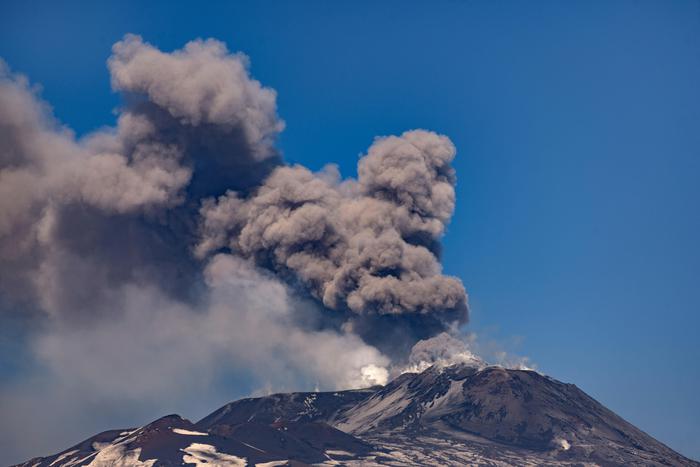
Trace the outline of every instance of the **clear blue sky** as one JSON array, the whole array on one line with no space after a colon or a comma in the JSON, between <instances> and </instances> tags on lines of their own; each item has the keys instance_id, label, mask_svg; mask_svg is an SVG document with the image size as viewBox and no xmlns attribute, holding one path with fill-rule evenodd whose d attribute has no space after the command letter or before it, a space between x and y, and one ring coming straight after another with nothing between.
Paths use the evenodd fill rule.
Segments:
<instances>
[{"instance_id":1,"label":"clear blue sky","mask_svg":"<svg viewBox=\"0 0 700 467\"><path fill-rule=\"evenodd\" d=\"M251 56L253 76L279 91L279 112L288 124L279 144L288 160L317 168L336 161L345 176L353 176L358 155L368 147L373 137L419 127L448 134L457 145L458 207L445 242L444 261L447 272L463 278L472 304L472 330L536 361L541 370L563 381L574 383L633 423L686 455L700 459L700 340L697 335L700 322L700 248L700 4L696 1L464 2L220 2L0 2L0 57L41 85L58 118L80 133L113 123L117 96L111 93L105 62L112 44L129 31L168 51L196 37L215 37Z\"/></svg>"}]
</instances>

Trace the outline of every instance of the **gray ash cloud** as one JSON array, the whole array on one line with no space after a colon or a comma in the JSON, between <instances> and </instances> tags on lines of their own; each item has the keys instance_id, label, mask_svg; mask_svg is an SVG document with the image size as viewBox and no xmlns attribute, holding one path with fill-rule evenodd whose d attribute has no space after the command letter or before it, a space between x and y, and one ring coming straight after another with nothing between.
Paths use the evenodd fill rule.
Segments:
<instances>
[{"instance_id":1,"label":"gray ash cloud","mask_svg":"<svg viewBox=\"0 0 700 467\"><path fill-rule=\"evenodd\" d=\"M467 296L460 280L442 273L439 247L455 205L454 144L445 136L421 129L376 139L359 162L357 178L342 179L334 165L315 173L299 165L286 165L274 144L285 123L277 115L276 92L250 77L247 57L214 40L197 40L166 54L132 34L114 45L108 64L113 89L122 96L115 127L101 129L78 138L52 116L51 110L28 80L0 64L0 320L29 324L23 334L40 371L0 387L3 418L21 420L19 411L31 406L53 418L84 410L91 399L134 408L133 401L151 401L156 412L217 378L216 373L235 372L249 376L257 388L291 389L290 384L337 388L385 382L392 361L406 361L412 345L467 321ZM56 387L50 397L32 387ZM191 379L170 385L180 374L193 374ZM178 365L157 363L172 356Z\"/></svg>"},{"instance_id":2,"label":"gray ash cloud","mask_svg":"<svg viewBox=\"0 0 700 467\"><path fill-rule=\"evenodd\" d=\"M454 207L454 170L449 166L456 149L447 137L423 130L412 130L401 135L377 139L358 165L358 179L341 181L332 167L316 174L301 166L278 167L251 196L243 197L231 191L217 200L206 200L202 210L202 240L197 249L199 255L227 246L232 252L256 259L259 264L272 270L295 276L327 307L336 310L346 310L358 315L431 315L466 319L466 295L460 280L442 274L439 260L431 246L441 238Z\"/></svg>"},{"instance_id":3,"label":"gray ash cloud","mask_svg":"<svg viewBox=\"0 0 700 467\"><path fill-rule=\"evenodd\" d=\"M39 100L25 78L11 74L5 66L0 75L0 192L0 252L3 292L52 313L80 313L82 309L100 310L109 290L132 281L155 283L174 292L190 289L197 279L199 266L189 250L196 234L197 214L201 197L223 192L224 186L244 190L259 182L281 161L272 144L283 124L276 115L275 92L249 77L245 55L230 55L218 41L195 41L170 55L161 52L130 34L115 45L109 63L114 89L126 97L115 128L102 129L76 141L71 132L53 119L46 104Z\"/></svg>"}]
</instances>

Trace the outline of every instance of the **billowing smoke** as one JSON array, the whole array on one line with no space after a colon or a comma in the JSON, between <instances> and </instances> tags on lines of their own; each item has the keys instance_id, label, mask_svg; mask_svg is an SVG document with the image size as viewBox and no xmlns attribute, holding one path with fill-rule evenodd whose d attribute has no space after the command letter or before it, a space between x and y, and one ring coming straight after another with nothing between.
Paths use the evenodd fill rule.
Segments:
<instances>
[{"instance_id":1,"label":"billowing smoke","mask_svg":"<svg viewBox=\"0 0 700 467\"><path fill-rule=\"evenodd\" d=\"M317 175L300 166L277 168L250 199L242 199L233 191L215 201L207 200L202 211L204 222L204 238L197 251L202 256L217 247L225 246L272 269L292 273L328 307L335 310L349 310L357 314L430 314L450 311L465 306L465 291L458 279L442 275L439 261L429 248L443 233L454 206L454 174L449 164L456 151L448 138L426 131L414 130L397 137L379 138L370 148L368 154L359 161L359 180L341 182L331 168Z\"/></svg>"},{"instance_id":2,"label":"billowing smoke","mask_svg":"<svg viewBox=\"0 0 700 467\"><path fill-rule=\"evenodd\" d=\"M216 186L245 190L260 182L280 160L271 143L284 124L276 117L275 93L249 77L246 70L247 60L243 55L228 55L223 44L215 41L195 41L173 54L163 54L131 34L115 45L109 62L114 89L124 93L125 103L119 114L116 128L97 131L76 142L70 131L57 123L23 77L11 75L5 65L0 72L0 170L0 285L3 295L16 304L16 299L51 313L83 315L84 309L99 314L115 286L131 282L153 283L173 294L185 295L193 290L201 268L189 251L195 237L200 197L216 193ZM107 308L120 308L118 302Z\"/></svg>"},{"instance_id":3,"label":"billowing smoke","mask_svg":"<svg viewBox=\"0 0 700 467\"><path fill-rule=\"evenodd\" d=\"M358 164L358 179L341 181L332 166L317 174L299 166L277 168L251 196L243 197L232 191L216 200L207 200L202 209L202 239L196 250L200 257L222 247L256 261L261 266L298 281L329 309L349 313L353 323L360 316L399 316L395 323L409 322L417 317L441 327L466 318L466 294L459 279L441 274L441 266L435 250L454 208L454 170L449 166L456 149L447 137L423 130L413 130L396 137L378 138Z\"/></svg>"},{"instance_id":4,"label":"billowing smoke","mask_svg":"<svg viewBox=\"0 0 700 467\"><path fill-rule=\"evenodd\" d=\"M479 368L487 364L471 350L469 343L464 340L453 336L446 332L443 332L433 337L419 341L413 347L409 356L407 366L400 371L413 372L420 372L433 365L444 366L456 364L462 364Z\"/></svg>"},{"instance_id":5,"label":"billowing smoke","mask_svg":"<svg viewBox=\"0 0 700 467\"><path fill-rule=\"evenodd\" d=\"M460 280L441 274L440 243L455 205L454 146L447 137L421 129L376 139L358 165L358 178L343 179L332 165L315 174L302 166L285 166L274 142L284 125L276 113L276 93L250 77L246 55L229 53L223 43L212 40L190 42L182 49L167 54L129 34L114 46L108 65L114 90L123 96L116 125L78 138L55 119L30 82L0 63L0 323L18 323L33 363L0 385L0 416L15 433L32 432L31 446L22 446L23 436L2 433L0 450L21 456L67 444L75 438L117 423L134 424L170 411L204 410L245 393L257 391L356 387L384 383L395 365L416 364L409 351L420 338L439 345L451 329L467 320L467 298ZM76 431L64 430L67 418Z\"/></svg>"}]
</instances>

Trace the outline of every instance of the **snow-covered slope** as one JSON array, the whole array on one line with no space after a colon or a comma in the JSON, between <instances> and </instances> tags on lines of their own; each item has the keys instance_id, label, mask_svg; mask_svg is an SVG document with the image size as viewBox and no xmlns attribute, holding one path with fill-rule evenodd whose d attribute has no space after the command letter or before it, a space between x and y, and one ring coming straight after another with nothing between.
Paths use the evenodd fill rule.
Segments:
<instances>
[{"instance_id":1,"label":"snow-covered slope","mask_svg":"<svg viewBox=\"0 0 700 467\"><path fill-rule=\"evenodd\" d=\"M432 367L419 374L404 374L385 386L353 391L281 394L240 400L226 405L195 424L174 415L164 417L142 428L104 432L56 455L29 461L21 466L170 466L174 465L219 466L256 465L267 467L282 465L691 465L700 465L678 454L625 421L572 385L562 383L532 371L509 370L498 367L477 368L464 365Z\"/></svg>"}]
</instances>

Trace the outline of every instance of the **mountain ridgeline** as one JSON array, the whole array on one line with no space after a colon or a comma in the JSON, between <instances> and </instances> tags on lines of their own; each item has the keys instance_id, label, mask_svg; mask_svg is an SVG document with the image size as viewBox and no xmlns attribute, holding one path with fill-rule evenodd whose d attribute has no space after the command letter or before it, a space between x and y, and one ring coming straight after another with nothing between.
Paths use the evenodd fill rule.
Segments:
<instances>
[{"instance_id":1,"label":"mountain ridgeline","mask_svg":"<svg viewBox=\"0 0 700 467\"><path fill-rule=\"evenodd\" d=\"M560 382L536 372L495 367L477 368L465 365L433 366L420 373L405 373L385 386L346 391L276 394L264 397L244 399L227 404L195 424L176 415L169 415L140 428L105 431L58 454L28 461L22 467L101 466L244 466L363 465L595 465L608 466L641 465L696 466L700 464L682 456L619 417L573 385Z\"/></svg>"}]
</instances>

